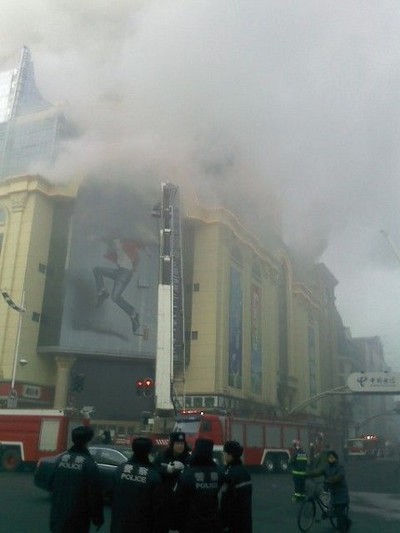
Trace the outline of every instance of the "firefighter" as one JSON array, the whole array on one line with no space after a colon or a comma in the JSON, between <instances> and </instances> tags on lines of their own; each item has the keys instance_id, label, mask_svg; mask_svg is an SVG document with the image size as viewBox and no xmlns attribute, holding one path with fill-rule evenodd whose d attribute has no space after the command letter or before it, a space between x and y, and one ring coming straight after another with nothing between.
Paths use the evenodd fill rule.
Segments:
<instances>
[{"instance_id":1,"label":"firefighter","mask_svg":"<svg viewBox=\"0 0 400 533\"><path fill-rule=\"evenodd\" d=\"M221 493L221 520L224 533L251 533L252 529L252 483L250 474L243 465L241 458L243 452L243 448L238 441L228 441L223 445L224 459L226 467L224 473L224 482Z\"/></svg>"},{"instance_id":2,"label":"firefighter","mask_svg":"<svg viewBox=\"0 0 400 533\"><path fill-rule=\"evenodd\" d=\"M164 527L163 531L177 530L175 503L175 491L178 479L181 473L189 461L190 453L186 440L185 433L181 432L174 432L170 434L168 447L157 455L153 463L157 468L160 474L162 482L162 486L161 490L163 502L161 512L163 516L162 522Z\"/></svg>"},{"instance_id":3,"label":"firefighter","mask_svg":"<svg viewBox=\"0 0 400 533\"><path fill-rule=\"evenodd\" d=\"M71 434L73 446L56 460L54 473L50 482L50 488L52 492L52 498L50 516L50 530L54 533L89 533L91 521L98 531L104 522L103 513L103 497L99 471L97 465L87 449L87 445L93 437L93 430L87 426L79 426L74 429Z\"/></svg>"},{"instance_id":4,"label":"firefighter","mask_svg":"<svg viewBox=\"0 0 400 533\"><path fill-rule=\"evenodd\" d=\"M149 455L152 449L152 442L149 438L140 437L133 440L132 445L133 455L128 461L118 466L114 476L111 518L111 533L151 533L160 531L159 518L160 498L159 489L161 482L161 478L149 459Z\"/></svg>"},{"instance_id":5,"label":"firefighter","mask_svg":"<svg viewBox=\"0 0 400 533\"><path fill-rule=\"evenodd\" d=\"M305 498L305 483L306 479L308 462L308 458L307 454L303 449L299 440L293 440L293 450L291 458L289 463L289 467L291 471L294 485L294 493L292 499L294 501L301 500Z\"/></svg>"},{"instance_id":6,"label":"firefighter","mask_svg":"<svg viewBox=\"0 0 400 533\"><path fill-rule=\"evenodd\" d=\"M198 438L195 443L188 467L184 469L178 480L176 495L177 507L179 511L179 520L178 529L183 533L220 533L221 529L219 513L219 502L218 498L220 489L223 482L223 470L213 461L213 440Z\"/></svg>"}]
</instances>

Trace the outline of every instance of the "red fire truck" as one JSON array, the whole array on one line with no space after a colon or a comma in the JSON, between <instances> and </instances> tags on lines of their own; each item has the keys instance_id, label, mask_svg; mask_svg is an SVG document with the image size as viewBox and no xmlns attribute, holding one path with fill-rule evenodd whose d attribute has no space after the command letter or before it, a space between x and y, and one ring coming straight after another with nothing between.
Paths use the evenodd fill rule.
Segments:
<instances>
[{"instance_id":1,"label":"red fire truck","mask_svg":"<svg viewBox=\"0 0 400 533\"><path fill-rule=\"evenodd\" d=\"M363 458L376 458L383 454L384 450L384 441L376 435L361 435L360 437L352 438L347 439L345 447L345 452L348 459Z\"/></svg>"},{"instance_id":2,"label":"red fire truck","mask_svg":"<svg viewBox=\"0 0 400 533\"><path fill-rule=\"evenodd\" d=\"M305 425L287 421L251 419L232 416L226 414L210 413L203 411L188 410L182 412L176 418L174 431L184 431L188 442L191 447L197 438L208 438L214 441L214 451L222 456L223 444L228 440L237 440L244 446L243 460L246 465L256 465L263 466L268 472L279 471L287 471L291 448L294 440L300 440L306 449L312 441L309 428Z\"/></svg>"},{"instance_id":3,"label":"red fire truck","mask_svg":"<svg viewBox=\"0 0 400 533\"><path fill-rule=\"evenodd\" d=\"M71 443L69 439L73 428L83 423L82 418L66 410L52 409L0 409L0 464L3 469L10 471L15 470L23 464L34 466L41 457L58 454L65 450Z\"/></svg>"}]
</instances>

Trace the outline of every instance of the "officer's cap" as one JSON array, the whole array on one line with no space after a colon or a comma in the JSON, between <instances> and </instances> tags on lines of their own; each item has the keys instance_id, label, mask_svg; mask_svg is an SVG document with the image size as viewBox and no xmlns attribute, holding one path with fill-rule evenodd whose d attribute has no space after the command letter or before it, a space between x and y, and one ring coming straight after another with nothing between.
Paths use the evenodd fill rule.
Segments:
<instances>
[{"instance_id":1,"label":"officer's cap","mask_svg":"<svg viewBox=\"0 0 400 533\"><path fill-rule=\"evenodd\" d=\"M185 433L181 432L172 432L170 435L170 443L179 442L185 443Z\"/></svg>"}]
</instances>

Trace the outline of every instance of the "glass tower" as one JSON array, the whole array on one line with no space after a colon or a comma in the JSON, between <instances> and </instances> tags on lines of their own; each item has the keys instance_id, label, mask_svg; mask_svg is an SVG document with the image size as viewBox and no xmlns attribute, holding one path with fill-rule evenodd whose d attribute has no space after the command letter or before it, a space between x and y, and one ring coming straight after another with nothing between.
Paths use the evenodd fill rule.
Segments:
<instances>
[{"instance_id":1,"label":"glass tower","mask_svg":"<svg viewBox=\"0 0 400 533\"><path fill-rule=\"evenodd\" d=\"M24 46L21 52L19 61L16 66L0 71L0 178L31 172L37 172L39 165L41 170L54 162L64 122L64 117L62 111L42 98L35 84L34 70L29 49Z\"/></svg>"}]
</instances>

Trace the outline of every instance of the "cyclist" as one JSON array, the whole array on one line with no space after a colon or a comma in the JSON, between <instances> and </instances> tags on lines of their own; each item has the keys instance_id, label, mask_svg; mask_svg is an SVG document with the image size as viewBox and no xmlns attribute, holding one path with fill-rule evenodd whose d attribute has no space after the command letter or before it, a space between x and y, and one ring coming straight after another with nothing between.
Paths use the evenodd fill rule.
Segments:
<instances>
[{"instance_id":1,"label":"cyclist","mask_svg":"<svg viewBox=\"0 0 400 533\"><path fill-rule=\"evenodd\" d=\"M349 530L352 522L348 517L349 496L344 467L339 463L337 453L333 450L329 450L327 456L328 464L323 468L307 474L307 477L317 477L324 476L324 482L326 489L330 491L332 505L337 519L338 527L338 531L343 533Z\"/></svg>"},{"instance_id":2,"label":"cyclist","mask_svg":"<svg viewBox=\"0 0 400 533\"><path fill-rule=\"evenodd\" d=\"M306 497L305 492L305 482L307 473L308 459L307 453L303 449L299 440L293 440L293 452L289 463L289 467L291 471L294 485L294 494L292 498L293 501L297 501L302 500Z\"/></svg>"}]
</instances>

